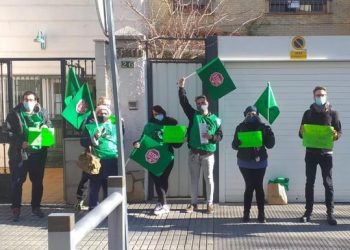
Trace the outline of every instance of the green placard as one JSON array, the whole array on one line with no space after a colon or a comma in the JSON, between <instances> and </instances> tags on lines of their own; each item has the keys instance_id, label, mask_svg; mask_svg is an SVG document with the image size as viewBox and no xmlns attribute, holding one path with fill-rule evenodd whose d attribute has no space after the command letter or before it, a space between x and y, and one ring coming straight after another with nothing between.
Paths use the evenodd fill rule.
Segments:
<instances>
[{"instance_id":1,"label":"green placard","mask_svg":"<svg viewBox=\"0 0 350 250\"><path fill-rule=\"evenodd\" d=\"M330 126L316 125L308 124L304 124L303 127L304 127L303 140L303 146L310 148L331 149L333 148L333 132L334 128Z\"/></svg>"},{"instance_id":2,"label":"green placard","mask_svg":"<svg viewBox=\"0 0 350 250\"><path fill-rule=\"evenodd\" d=\"M28 139L28 141L29 145L34 146L45 146L49 147L54 145L55 143L55 133L54 128L29 128Z\"/></svg>"},{"instance_id":3,"label":"green placard","mask_svg":"<svg viewBox=\"0 0 350 250\"><path fill-rule=\"evenodd\" d=\"M260 147L263 145L262 134L262 132L260 131L251 131L249 132L238 132L238 139L241 141L240 148L245 148Z\"/></svg>"},{"instance_id":4,"label":"green placard","mask_svg":"<svg viewBox=\"0 0 350 250\"><path fill-rule=\"evenodd\" d=\"M163 142L166 143L183 143L186 133L186 126L178 125L179 126L172 125L174 126L164 126L163 137Z\"/></svg>"},{"instance_id":5,"label":"green placard","mask_svg":"<svg viewBox=\"0 0 350 250\"><path fill-rule=\"evenodd\" d=\"M157 176L161 176L169 165L170 161L174 159L173 154L169 150L168 145L159 143L146 135L143 135L140 141L140 148L136 149L135 147L130 154L130 158L138 163L152 173Z\"/></svg>"}]
</instances>

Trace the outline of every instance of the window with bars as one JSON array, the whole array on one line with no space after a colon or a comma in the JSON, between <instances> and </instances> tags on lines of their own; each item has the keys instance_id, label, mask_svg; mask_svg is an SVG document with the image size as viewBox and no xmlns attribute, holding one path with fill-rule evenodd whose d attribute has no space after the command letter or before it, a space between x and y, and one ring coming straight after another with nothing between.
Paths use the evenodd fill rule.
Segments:
<instances>
[{"instance_id":1,"label":"window with bars","mask_svg":"<svg viewBox=\"0 0 350 250\"><path fill-rule=\"evenodd\" d=\"M182 9L186 11L197 10L210 10L212 6L212 0L173 0L173 3L174 9ZM209 7L209 8L206 7L210 6Z\"/></svg>"},{"instance_id":2,"label":"window with bars","mask_svg":"<svg viewBox=\"0 0 350 250\"><path fill-rule=\"evenodd\" d=\"M285 12L291 13L295 12L296 13L326 13L327 11L327 2L330 0L269 0L269 7L270 13L287 13Z\"/></svg>"}]
</instances>

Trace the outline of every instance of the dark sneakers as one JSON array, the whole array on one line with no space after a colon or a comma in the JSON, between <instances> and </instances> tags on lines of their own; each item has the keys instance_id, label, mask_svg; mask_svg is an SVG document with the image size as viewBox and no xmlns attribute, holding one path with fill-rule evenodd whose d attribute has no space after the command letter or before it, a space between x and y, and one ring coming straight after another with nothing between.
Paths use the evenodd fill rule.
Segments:
<instances>
[{"instance_id":1,"label":"dark sneakers","mask_svg":"<svg viewBox=\"0 0 350 250\"><path fill-rule=\"evenodd\" d=\"M264 214L259 214L258 217L258 222L261 223L266 223L266 218Z\"/></svg>"},{"instance_id":2,"label":"dark sneakers","mask_svg":"<svg viewBox=\"0 0 350 250\"><path fill-rule=\"evenodd\" d=\"M328 216L327 214L327 220L328 224L333 226L337 225L337 221L334 217L333 214L329 214Z\"/></svg>"},{"instance_id":3,"label":"dark sneakers","mask_svg":"<svg viewBox=\"0 0 350 250\"><path fill-rule=\"evenodd\" d=\"M12 214L12 219L14 222L18 222L19 221L20 213L20 208L12 208L12 212L13 216Z\"/></svg>"},{"instance_id":4,"label":"dark sneakers","mask_svg":"<svg viewBox=\"0 0 350 250\"><path fill-rule=\"evenodd\" d=\"M45 215L40 208L41 207L34 207L36 208L32 208L32 214L40 218L43 218Z\"/></svg>"}]
</instances>

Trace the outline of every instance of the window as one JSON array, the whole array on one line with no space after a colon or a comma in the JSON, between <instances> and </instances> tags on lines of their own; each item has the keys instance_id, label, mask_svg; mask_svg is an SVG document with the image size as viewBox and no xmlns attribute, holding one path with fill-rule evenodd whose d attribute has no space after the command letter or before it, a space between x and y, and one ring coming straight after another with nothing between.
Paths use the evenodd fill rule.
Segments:
<instances>
[{"instance_id":1,"label":"window","mask_svg":"<svg viewBox=\"0 0 350 250\"><path fill-rule=\"evenodd\" d=\"M269 7L270 13L287 13L285 12L292 13L326 13L327 11L327 1L330 1L328 0L269 0Z\"/></svg>"},{"instance_id":2,"label":"window","mask_svg":"<svg viewBox=\"0 0 350 250\"><path fill-rule=\"evenodd\" d=\"M186 11L197 10L207 10L211 10L212 0L173 0L173 5L175 10L176 9L180 8ZM207 7L209 4L209 8L207 9Z\"/></svg>"}]
</instances>

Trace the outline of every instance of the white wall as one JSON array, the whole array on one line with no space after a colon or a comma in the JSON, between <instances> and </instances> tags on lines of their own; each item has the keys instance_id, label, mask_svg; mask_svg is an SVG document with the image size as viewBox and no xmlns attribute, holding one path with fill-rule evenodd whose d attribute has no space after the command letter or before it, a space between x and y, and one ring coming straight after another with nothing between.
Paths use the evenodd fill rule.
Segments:
<instances>
[{"instance_id":1,"label":"white wall","mask_svg":"<svg viewBox=\"0 0 350 250\"><path fill-rule=\"evenodd\" d=\"M15 57L94 57L94 39L100 39L104 38L102 31L99 24L94 0L0 0L0 58L6 57L10 58ZM114 0L116 30L126 26L130 26L139 31L143 31L142 21L129 9L123 4L124 0ZM40 48L40 44L33 41L38 31L43 31L47 38L47 47L44 51ZM138 4L142 7L142 1Z\"/></svg>"}]
</instances>

